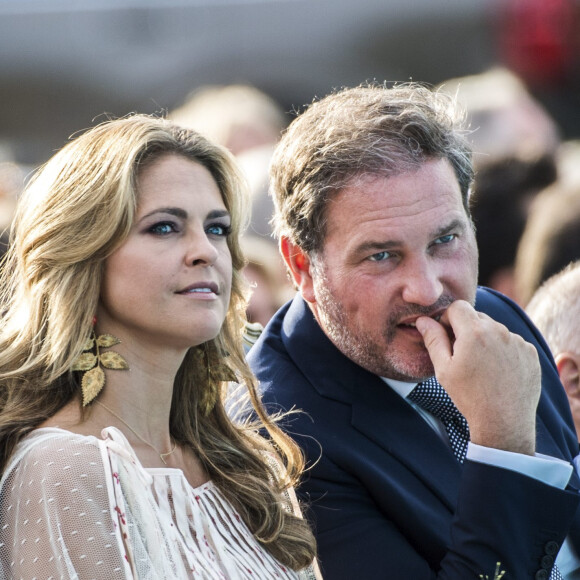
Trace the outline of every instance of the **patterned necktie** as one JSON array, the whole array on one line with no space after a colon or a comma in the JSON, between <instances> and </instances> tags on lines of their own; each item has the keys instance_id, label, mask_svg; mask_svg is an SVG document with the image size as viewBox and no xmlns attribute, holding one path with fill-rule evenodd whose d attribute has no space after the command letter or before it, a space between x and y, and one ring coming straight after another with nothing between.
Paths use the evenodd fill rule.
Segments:
<instances>
[{"instance_id":1,"label":"patterned necktie","mask_svg":"<svg viewBox=\"0 0 580 580\"><path fill-rule=\"evenodd\" d=\"M447 393L434 377L417 384L407 398L434 416L441 420L445 427L451 447L458 461L462 463L465 458L469 436L469 428L466 420L456 407Z\"/></svg>"},{"instance_id":2,"label":"patterned necktie","mask_svg":"<svg viewBox=\"0 0 580 580\"><path fill-rule=\"evenodd\" d=\"M447 393L434 377L433 377L416 385L407 398L443 422L447 432L452 450L461 464L465 458L469 436L469 428L466 420L456 407ZM556 565L554 565L548 580L564 580Z\"/></svg>"}]
</instances>

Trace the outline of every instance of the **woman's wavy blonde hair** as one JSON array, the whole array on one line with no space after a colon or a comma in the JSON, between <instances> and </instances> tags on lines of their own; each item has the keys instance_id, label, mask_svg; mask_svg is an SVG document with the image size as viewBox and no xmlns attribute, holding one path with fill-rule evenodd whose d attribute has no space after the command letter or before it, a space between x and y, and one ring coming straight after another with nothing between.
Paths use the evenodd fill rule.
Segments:
<instances>
[{"instance_id":1,"label":"woman's wavy blonde hair","mask_svg":"<svg viewBox=\"0 0 580 580\"><path fill-rule=\"evenodd\" d=\"M207 167L218 185L232 221L232 233L228 240L233 266L232 295L227 315L218 337L189 350L175 378L170 421L171 437L194 450L213 480L266 549L281 562L294 569L303 568L313 560L315 549L314 537L304 521L288 512L279 500L285 487L295 483L304 465L297 447L264 412L256 391L255 379L246 363L241 339L245 323L246 286L240 273L245 263L238 239L247 222L245 185L229 153L196 133L159 118L137 115L102 123L73 140L49 160L32 179L20 201L11 231L11 243L0 279L0 305L3 315L0 321L0 474L17 444L28 433L75 398L79 399L79 378L70 370L90 333L99 298L105 260L124 242L133 224L138 199L137 180L140 170L165 154L180 155ZM259 424L234 424L225 411L228 381L234 379L245 386ZM277 476L266 458L271 445L255 435L257 427L267 429L284 464L286 477Z\"/></svg>"}]
</instances>

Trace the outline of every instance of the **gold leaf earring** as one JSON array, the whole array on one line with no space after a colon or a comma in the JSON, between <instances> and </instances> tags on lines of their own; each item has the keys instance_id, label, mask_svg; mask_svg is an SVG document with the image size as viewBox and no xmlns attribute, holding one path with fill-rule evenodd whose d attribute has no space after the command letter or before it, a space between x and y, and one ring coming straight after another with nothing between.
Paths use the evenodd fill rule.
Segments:
<instances>
[{"instance_id":1,"label":"gold leaf earring","mask_svg":"<svg viewBox=\"0 0 580 580\"><path fill-rule=\"evenodd\" d=\"M109 334L104 334L97 337L93 330L83 348L83 352L77 359L73 365L72 370L84 372L81 382L81 386L83 398L83 408L95 399L105 385L105 374L102 367L114 370L128 370L129 366L125 359L117 352L111 351L101 353L100 348L109 348L120 343L120 340Z\"/></svg>"}]
</instances>

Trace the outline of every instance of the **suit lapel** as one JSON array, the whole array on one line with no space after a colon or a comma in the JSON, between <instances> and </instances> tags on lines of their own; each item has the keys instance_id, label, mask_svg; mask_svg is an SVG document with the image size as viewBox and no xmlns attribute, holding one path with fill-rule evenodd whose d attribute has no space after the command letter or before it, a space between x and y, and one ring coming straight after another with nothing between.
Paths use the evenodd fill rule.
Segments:
<instances>
[{"instance_id":1,"label":"suit lapel","mask_svg":"<svg viewBox=\"0 0 580 580\"><path fill-rule=\"evenodd\" d=\"M461 467L446 444L414 409L377 376L363 369L344 356L323 333L310 310L302 298L297 295L286 314L282 329L282 338L288 353L316 391L323 397L349 404L352 410L351 426L365 436L369 445L377 446L394 457L439 498L450 511L454 510L458 489Z\"/></svg>"},{"instance_id":2,"label":"suit lapel","mask_svg":"<svg viewBox=\"0 0 580 580\"><path fill-rule=\"evenodd\" d=\"M360 396L352 402L352 426L363 434L371 441L393 456L440 499L447 508L453 512L456 503L460 477L462 469L448 446L418 412L414 409L386 384L373 375L372 380L366 380L359 386Z\"/></svg>"}]
</instances>

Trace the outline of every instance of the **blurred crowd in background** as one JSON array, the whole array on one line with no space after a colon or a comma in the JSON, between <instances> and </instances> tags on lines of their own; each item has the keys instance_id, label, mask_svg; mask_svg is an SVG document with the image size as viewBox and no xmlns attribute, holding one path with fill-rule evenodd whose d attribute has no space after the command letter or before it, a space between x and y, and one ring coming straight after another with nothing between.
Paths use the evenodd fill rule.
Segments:
<instances>
[{"instance_id":1,"label":"blurred crowd in background","mask_svg":"<svg viewBox=\"0 0 580 580\"><path fill-rule=\"evenodd\" d=\"M572 106L548 109L549 95L574 94L580 93L580 3L573 0L505 0L497 29L497 63L460 78L440 79L436 88L454 95L467 114L476 170L471 206L480 252L480 284L499 290L524 307L544 281L580 257L580 140L574 132L580 124L580 109ZM248 313L249 321L265 325L278 307L291 297L294 291L285 273L269 224L273 206L268 194L268 167L271 154L283 130L293 117L273 96L251 83L236 83L195 86L167 116L176 122L195 129L228 148L236 157L248 180L252 202L252 221L244 241L248 262L246 274L254 290ZM0 134L0 230L0 249L7 246L10 222L16 199L33 167L20 163ZM295 103L296 110L308 103Z\"/></svg>"}]
</instances>

